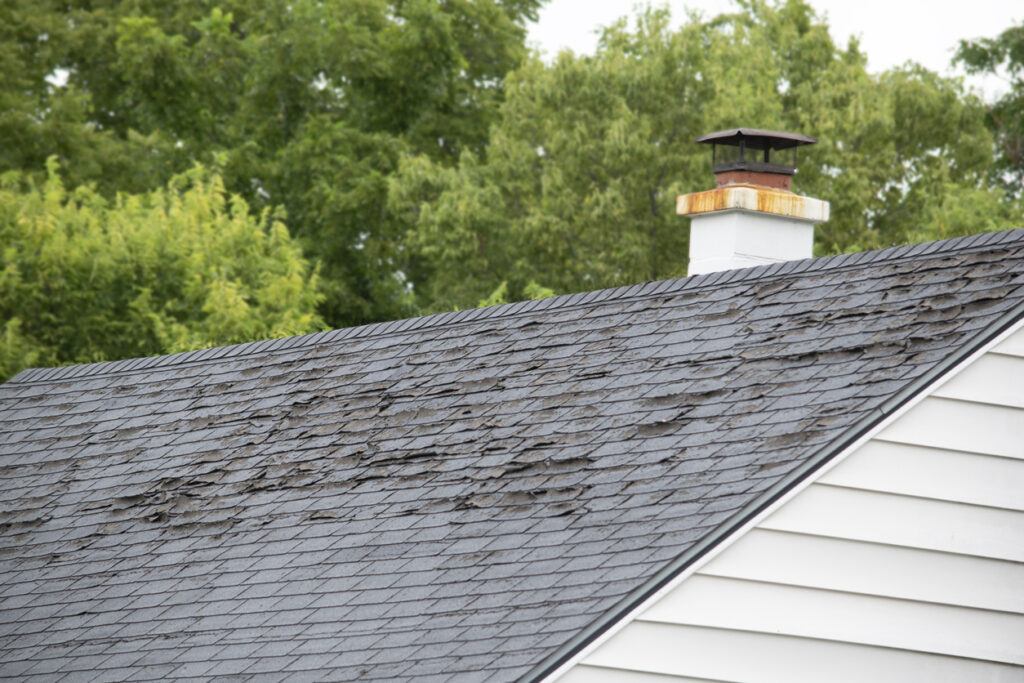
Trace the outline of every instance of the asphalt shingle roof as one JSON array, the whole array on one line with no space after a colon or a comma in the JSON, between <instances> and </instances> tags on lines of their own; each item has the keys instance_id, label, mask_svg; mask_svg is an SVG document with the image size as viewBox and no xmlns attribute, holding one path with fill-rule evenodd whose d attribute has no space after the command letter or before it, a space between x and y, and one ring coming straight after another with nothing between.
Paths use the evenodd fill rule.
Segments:
<instances>
[{"instance_id":1,"label":"asphalt shingle roof","mask_svg":"<svg viewBox=\"0 0 1024 683\"><path fill-rule=\"evenodd\" d=\"M304 680L515 681L616 608L655 574L729 524L818 453L1024 302L1024 230L896 249L781 264L165 357L25 372L0 388L0 677L28 680L147 680L220 676Z\"/></svg>"}]
</instances>

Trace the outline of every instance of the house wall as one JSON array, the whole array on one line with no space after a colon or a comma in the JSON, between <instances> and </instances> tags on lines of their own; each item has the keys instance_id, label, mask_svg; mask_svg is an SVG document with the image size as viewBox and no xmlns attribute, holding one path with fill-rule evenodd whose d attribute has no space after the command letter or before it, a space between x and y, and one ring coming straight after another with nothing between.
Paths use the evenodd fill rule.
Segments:
<instances>
[{"instance_id":1,"label":"house wall","mask_svg":"<svg viewBox=\"0 0 1024 683\"><path fill-rule=\"evenodd\" d=\"M642 611L558 677L559 683L679 683L685 681L1024 681L1024 331L1017 330L950 378Z\"/></svg>"}]
</instances>

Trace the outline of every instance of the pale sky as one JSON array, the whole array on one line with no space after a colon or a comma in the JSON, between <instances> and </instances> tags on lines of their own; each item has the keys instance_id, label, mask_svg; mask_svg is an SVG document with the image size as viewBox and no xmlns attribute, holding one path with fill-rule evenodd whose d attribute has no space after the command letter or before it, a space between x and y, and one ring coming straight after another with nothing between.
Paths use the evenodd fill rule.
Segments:
<instances>
[{"instance_id":1,"label":"pale sky","mask_svg":"<svg viewBox=\"0 0 1024 683\"><path fill-rule=\"evenodd\" d=\"M851 34L860 36L861 50L867 54L871 72L879 71L913 60L944 75L955 75L948 65L959 39L995 36L1004 29L1024 19L1024 1L1014 0L810 0L809 4L820 14L826 14L833 38L842 47ZM565 47L577 53L593 53L597 39L596 28L611 23L620 16L633 15L634 0L550 0L541 11L538 23L531 28L528 41L550 59ZM729 0L672 0L652 4L669 6L676 26L683 21L686 8L699 10L708 18L725 11L735 11L736 6ZM1007 89L998 79L970 79L967 83L990 97Z\"/></svg>"}]
</instances>

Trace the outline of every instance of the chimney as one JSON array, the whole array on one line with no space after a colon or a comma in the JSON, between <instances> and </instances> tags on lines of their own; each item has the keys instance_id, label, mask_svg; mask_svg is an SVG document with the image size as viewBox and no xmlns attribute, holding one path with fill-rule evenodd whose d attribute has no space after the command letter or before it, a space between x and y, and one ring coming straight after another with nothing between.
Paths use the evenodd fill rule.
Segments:
<instances>
[{"instance_id":1,"label":"chimney","mask_svg":"<svg viewBox=\"0 0 1024 683\"><path fill-rule=\"evenodd\" d=\"M717 181L716 189L679 196L677 200L677 214L691 217L688 275L728 270L811 257L813 250L813 226L829 218L829 202L797 195L790 191L791 176L796 172L796 151L798 147L816 143L817 139L800 134L743 128L705 134L695 141L712 145L713 170Z\"/></svg>"}]
</instances>

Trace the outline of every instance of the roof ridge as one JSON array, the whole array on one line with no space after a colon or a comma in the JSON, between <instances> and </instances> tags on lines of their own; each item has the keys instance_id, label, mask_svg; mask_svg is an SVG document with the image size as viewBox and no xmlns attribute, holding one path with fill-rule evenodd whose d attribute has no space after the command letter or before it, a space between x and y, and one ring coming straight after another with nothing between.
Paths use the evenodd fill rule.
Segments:
<instances>
[{"instance_id":1,"label":"roof ridge","mask_svg":"<svg viewBox=\"0 0 1024 683\"><path fill-rule=\"evenodd\" d=\"M745 268L562 295L479 308L459 310L318 332L310 334L207 348L172 354L49 368L32 368L24 370L7 381L11 384L40 384L90 376L123 374L146 369L192 364L216 359L231 358L352 339L400 334L423 328L443 327L493 318L506 318L538 311L590 306L613 300L648 298L676 292L758 280L766 281L801 273L805 274L878 263L913 259L919 257L970 251L1024 242L1024 228L1020 228L862 252L857 252L785 262L777 262Z\"/></svg>"}]
</instances>

